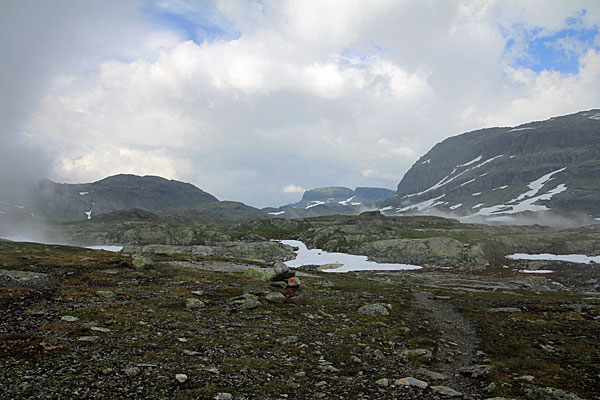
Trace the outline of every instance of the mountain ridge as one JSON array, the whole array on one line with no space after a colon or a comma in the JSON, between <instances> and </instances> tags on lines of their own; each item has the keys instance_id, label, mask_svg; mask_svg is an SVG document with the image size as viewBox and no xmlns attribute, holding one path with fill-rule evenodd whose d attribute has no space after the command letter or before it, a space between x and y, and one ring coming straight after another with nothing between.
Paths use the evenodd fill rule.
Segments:
<instances>
[{"instance_id":1,"label":"mountain ridge","mask_svg":"<svg viewBox=\"0 0 600 400\"><path fill-rule=\"evenodd\" d=\"M381 207L387 214L400 215L407 213L453 212L461 216L476 215L491 218L527 212L552 211L563 214L575 212L600 217L600 185L597 178L600 174L600 110L593 109L564 116L522 124L515 127L487 128L469 132L448 138L437 144L414 163L399 183L395 196L381 203Z\"/></svg>"}]
</instances>

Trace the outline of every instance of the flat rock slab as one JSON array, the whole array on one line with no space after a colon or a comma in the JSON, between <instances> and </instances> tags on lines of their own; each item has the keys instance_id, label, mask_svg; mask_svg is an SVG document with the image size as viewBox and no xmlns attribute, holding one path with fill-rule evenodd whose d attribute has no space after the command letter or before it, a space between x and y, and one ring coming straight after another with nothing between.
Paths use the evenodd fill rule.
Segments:
<instances>
[{"instance_id":1,"label":"flat rock slab","mask_svg":"<svg viewBox=\"0 0 600 400\"><path fill-rule=\"evenodd\" d=\"M48 274L41 273L37 272L24 271L16 270L10 270L0 269L0 277L4 277L15 280L22 281L26 281L38 279L44 279L48 277Z\"/></svg>"},{"instance_id":2,"label":"flat rock slab","mask_svg":"<svg viewBox=\"0 0 600 400\"><path fill-rule=\"evenodd\" d=\"M463 394L449 387L445 386L431 386L431 390L436 394L446 397L451 398L456 398L463 397Z\"/></svg>"}]
</instances>

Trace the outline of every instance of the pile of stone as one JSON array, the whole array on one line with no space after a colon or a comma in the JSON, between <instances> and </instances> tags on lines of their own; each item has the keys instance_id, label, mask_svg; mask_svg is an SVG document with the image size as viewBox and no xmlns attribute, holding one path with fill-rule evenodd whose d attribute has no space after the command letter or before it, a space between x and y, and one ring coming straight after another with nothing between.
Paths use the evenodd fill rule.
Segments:
<instances>
[{"instance_id":1,"label":"pile of stone","mask_svg":"<svg viewBox=\"0 0 600 400\"><path fill-rule=\"evenodd\" d=\"M303 304L306 296L301 289L299 279L295 275L295 271L290 270L289 267L282 262L276 262L274 266L274 275L270 278L272 291L265 298L270 302L279 303L290 302L294 304Z\"/></svg>"}]
</instances>

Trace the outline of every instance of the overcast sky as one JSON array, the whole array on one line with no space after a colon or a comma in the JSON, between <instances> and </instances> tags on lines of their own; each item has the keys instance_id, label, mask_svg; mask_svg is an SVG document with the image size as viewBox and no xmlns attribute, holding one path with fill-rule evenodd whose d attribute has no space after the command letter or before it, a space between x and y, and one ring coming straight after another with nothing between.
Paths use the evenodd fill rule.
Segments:
<instances>
[{"instance_id":1,"label":"overcast sky","mask_svg":"<svg viewBox=\"0 0 600 400\"><path fill-rule=\"evenodd\" d=\"M525 122L600 107L600 2L569 0L510 1L390 0L241 1L5 0L0 2L0 178L48 178L61 182L91 182L116 173L151 174L190 182L224 200L238 200L254 206L277 206L299 200L304 189L325 186L377 186L395 189L402 176L419 157L443 138L483 127L516 125Z\"/></svg>"}]
</instances>

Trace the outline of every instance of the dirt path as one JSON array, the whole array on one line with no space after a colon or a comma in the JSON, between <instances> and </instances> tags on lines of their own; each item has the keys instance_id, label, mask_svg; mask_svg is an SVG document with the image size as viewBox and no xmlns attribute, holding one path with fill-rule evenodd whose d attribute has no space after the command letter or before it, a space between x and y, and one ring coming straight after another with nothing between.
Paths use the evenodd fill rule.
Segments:
<instances>
[{"instance_id":1,"label":"dirt path","mask_svg":"<svg viewBox=\"0 0 600 400\"><path fill-rule=\"evenodd\" d=\"M479 342L479 339L473 326L469 321L456 312L446 299L435 296L429 292L423 291L416 291L414 294L415 305L419 308L424 310L430 314L435 329L439 331L440 339L434 355L436 362L432 366L433 369L450 377L455 375L459 370L472 364L476 356L476 349Z\"/></svg>"}]
</instances>

